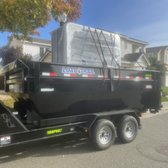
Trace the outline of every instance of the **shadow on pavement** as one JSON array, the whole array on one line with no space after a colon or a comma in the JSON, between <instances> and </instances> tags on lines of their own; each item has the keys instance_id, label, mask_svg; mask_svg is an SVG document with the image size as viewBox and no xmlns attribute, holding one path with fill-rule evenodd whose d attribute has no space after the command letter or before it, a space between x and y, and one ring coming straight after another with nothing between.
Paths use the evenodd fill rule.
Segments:
<instances>
[{"instance_id":1,"label":"shadow on pavement","mask_svg":"<svg viewBox=\"0 0 168 168\"><path fill-rule=\"evenodd\" d=\"M85 136L81 135L71 135L67 136L60 137L44 140L23 144L12 146L8 147L0 148L0 164L29 157L38 157L55 156L55 157L59 156L63 157L69 155L82 154L87 153L96 152L96 151L91 145L89 141ZM120 141L118 140L116 140L115 145L121 145Z\"/></svg>"},{"instance_id":2,"label":"shadow on pavement","mask_svg":"<svg viewBox=\"0 0 168 168\"><path fill-rule=\"evenodd\" d=\"M0 164L3 163L12 161L25 158L28 157L34 157L53 156L60 156L64 157L65 155L74 154L86 153L95 152L95 151L91 146L89 142L88 138L85 137L81 135L69 135L71 136L66 136L54 138L51 139L38 141L24 144L7 147L0 148Z\"/></svg>"}]
</instances>

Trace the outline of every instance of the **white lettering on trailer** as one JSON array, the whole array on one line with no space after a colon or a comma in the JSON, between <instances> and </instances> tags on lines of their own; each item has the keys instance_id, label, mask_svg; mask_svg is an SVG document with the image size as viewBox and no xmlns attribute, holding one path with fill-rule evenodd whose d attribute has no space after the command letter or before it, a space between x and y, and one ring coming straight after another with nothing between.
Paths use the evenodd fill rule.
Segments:
<instances>
[{"instance_id":1,"label":"white lettering on trailer","mask_svg":"<svg viewBox=\"0 0 168 168\"><path fill-rule=\"evenodd\" d=\"M19 114L18 111L11 112L15 115L18 115Z\"/></svg>"},{"instance_id":2,"label":"white lettering on trailer","mask_svg":"<svg viewBox=\"0 0 168 168\"><path fill-rule=\"evenodd\" d=\"M54 90L54 88L41 88L41 92L53 92Z\"/></svg>"},{"instance_id":3,"label":"white lettering on trailer","mask_svg":"<svg viewBox=\"0 0 168 168\"><path fill-rule=\"evenodd\" d=\"M89 68L85 69L86 68L72 67L63 67L62 69L62 73L65 74L72 74L87 75L95 75L95 73L94 69Z\"/></svg>"},{"instance_id":4,"label":"white lettering on trailer","mask_svg":"<svg viewBox=\"0 0 168 168\"><path fill-rule=\"evenodd\" d=\"M145 88L148 89L152 89L153 88L152 85L146 85Z\"/></svg>"}]
</instances>

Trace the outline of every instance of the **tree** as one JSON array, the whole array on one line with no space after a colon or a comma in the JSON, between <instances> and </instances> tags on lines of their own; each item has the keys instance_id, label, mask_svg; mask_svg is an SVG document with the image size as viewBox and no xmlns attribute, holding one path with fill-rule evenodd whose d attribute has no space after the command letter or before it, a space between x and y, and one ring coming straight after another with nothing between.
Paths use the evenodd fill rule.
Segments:
<instances>
[{"instance_id":1,"label":"tree","mask_svg":"<svg viewBox=\"0 0 168 168\"><path fill-rule=\"evenodd\" d=\"M35 34L34 30L38 27L41 27L47 24L47 23L49 19L48 11L48 7L46 6L47 0L1 0L0 3L0 31L4 32L5 31L11 32L15 35L21 34L22 35L25 37L34 32Z\"/></svg>"},{"instance_id":2,"label":"tree","mask_svg":"<svg viewBox=\"0 0 168 168\"><path fill-rule=\"evenodd\" d=\"M81 13L82 0L52 0L52 6L51 11L52 15L56 21L57 19L58 21L58 16L59 16L64 13L66 13L67 17L67 21L70 21L78 19L80 17Z\"/></svg>"},{"instance_id":3,"label":"tree","mask_svg":"<svg viewBox=\"0 0 168 168\"><path fill-rule=\"evenodd\" d=\"M22 49L19 47L15 48L6 46L4 48L3 46L0 50L0 56L2 63L3 66L17 59L18 58L26 60L31 60L32 56L27 54L22 54Z\"/></svg>"},{"instance_id":4,"label":"tree","mask_svg":"<svg viewBox=\"0 0 168 168\"><path fill-rule=\"evenodd\" d=\"M151 57L149 58L150 64L150 66L148 68L151 70L157 70L161 72L161 75L165 75L164 74L166 70L166 65L160 61L158 61L157 57Z\"/></svg>"},{"instance_id":5,"label":"tree","mask_svg":"<svg viewBox=\"0 0 168 168\"><path fill-rule=\"evenodd\" d=\"M0 0L0 31L4 32L5 31L12 32L15 36L22 35L24 38L33 33L34 34L38 33L39 32L35 31L38 27L41 27L47 24L51 17L58 21L58 16L62 14L62 13L66 13L69 21L75 20L75 19L79 18L81 13L80 14L82 4L82 0Z\"/></svg>"}]
</instances>

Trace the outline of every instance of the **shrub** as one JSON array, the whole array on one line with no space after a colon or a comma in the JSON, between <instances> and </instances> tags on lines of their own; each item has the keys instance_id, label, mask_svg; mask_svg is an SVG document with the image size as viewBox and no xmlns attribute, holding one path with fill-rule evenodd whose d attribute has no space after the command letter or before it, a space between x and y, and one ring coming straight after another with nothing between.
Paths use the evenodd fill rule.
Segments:
<instances>
[{"instance_id":1,"label":"shrub","mask_svg":"<svg viewBox=\"0 0 168 168\"><path fill-rule=\"evenodd\" d=\"M164 102L168 101L168 87L162 87L162 97L161 98L162 102Z\"/></svg>"}]
</instances>

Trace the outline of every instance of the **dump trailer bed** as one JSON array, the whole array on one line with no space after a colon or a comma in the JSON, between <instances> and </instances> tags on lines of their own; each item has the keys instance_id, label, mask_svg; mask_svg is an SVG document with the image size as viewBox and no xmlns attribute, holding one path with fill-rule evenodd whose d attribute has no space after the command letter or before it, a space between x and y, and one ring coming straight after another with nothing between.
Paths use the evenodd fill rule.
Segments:
<instances>
[{"instance_id":1,"label":"dump trailer bed","mask_svg":"<svg viewBox=\"0 0 168 168\"><path fill-rule=\"evenodd\" d=\"M5 76L5 90L16 100L15 107L21 114L30 111L35 111L40 117L45 118L74 115L114 110L129 108L138 110L140 112L150 109L156 111L160 110L160 73L156 71L121 69L96 67L76 66L35 62L25 62L18 60L4 68Z\"/></svg>"}]
</instances>

